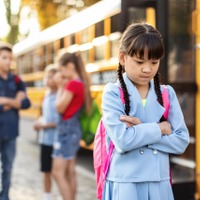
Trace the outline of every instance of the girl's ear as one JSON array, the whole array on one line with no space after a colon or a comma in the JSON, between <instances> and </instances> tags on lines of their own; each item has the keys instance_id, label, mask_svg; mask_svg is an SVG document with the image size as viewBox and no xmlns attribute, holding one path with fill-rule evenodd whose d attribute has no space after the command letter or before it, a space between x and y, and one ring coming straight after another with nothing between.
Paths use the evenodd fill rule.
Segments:
<instances>
[{"instance_id":1,"label":"girl's ear","mask_svg":"<svg viewBox=\"0 0 200 200\"><path fill-rule=\"evenodd\" d=\"M124 62L125 58L125 54L121 51L119 53L119 61L122 66L126 65L125 64L125 60Z\"/></svg>"}]
</instances>

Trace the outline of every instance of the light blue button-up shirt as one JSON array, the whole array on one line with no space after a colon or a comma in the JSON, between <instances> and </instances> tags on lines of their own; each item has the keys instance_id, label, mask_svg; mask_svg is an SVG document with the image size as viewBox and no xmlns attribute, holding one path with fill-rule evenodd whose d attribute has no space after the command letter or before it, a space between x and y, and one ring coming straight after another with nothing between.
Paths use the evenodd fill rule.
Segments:
<instances>
[{"instance_id":1,"label":"light blue button-up shirt","mask_svg":"<svg viewBox=\"0 0 200 200\"><path fill-rule=\"evenodd\" d=\"M111 181L122 182L134 182L157 181L165 180L169 179L169 154L180 154L184 152L189 143L189 135L179 103L175 93L172 87L167 86L170 100L170 106L168 120L172 127L172 134L167 136L163 136L158 125L159 121L165 110L165 108L160 105L157 100L157 96L154 89L154 84L152 80L150 83L150 88L147 97L146 105L143 107L140 95L137 89L128 78L125 72L123 76L130 95L130 111L129 115L139 118L143 123L128 128L125 123L121 122L118 118L122 115L125 115L124 106L121 101L119 88L114 84L110 83L105 86L102 101L103 117L103 121L106 128L107 140L107 145L112 140L115 146L115 147L108 174L107 179ZM119 81L117 81L117 85L120 86Z\"/></svg>"},{"instance_id":2,"label":"light blue button-up shirt","mask_svg":"<svg viewBox=\"0 0 200 200\"><path fill-rule=\"evenodd\" d=\"M53 94L49 93L45 95L45 97L42 104L42 117L43 123L57 123L59 118L59 114L57 113L55 105L56 97L56 93ZM39 137L39 143L42 144L50 146L53 146L54 140L56 136L56 128L49 128L41 131Z\"/></svg>"}]
</instances>

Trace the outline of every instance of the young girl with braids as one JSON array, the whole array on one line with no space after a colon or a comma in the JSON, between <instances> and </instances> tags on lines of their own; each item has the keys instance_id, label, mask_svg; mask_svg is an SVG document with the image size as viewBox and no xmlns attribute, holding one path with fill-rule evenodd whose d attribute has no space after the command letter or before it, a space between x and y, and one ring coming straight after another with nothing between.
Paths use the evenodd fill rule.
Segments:
<instances>
[{"instance_id":1,"label":"young girl with braids","mask_svg":"<svg viewBox=\"0 0 200 200\"><path fill-rule=\"evenodd\" d=\"M169 166L169 154L180 154L184 152L189 142L189 135L179 103L175 93L172 87L167 86L167 90L169 95L170 106L167 122L163 116L165 109L163 105L162 93L163 87L159 82L159 77L158 72L160 61L164 54L163 42L160 33L150 25L144 23L140 24L133 24L128 27L122 36L119 51L119 58L118 79L116 84L109 83L105 87L102 100L103 118L104 125L106 129L107 144L112 141L115 147L111 161L103 192L103 200L172 200L174 199L170 183ZM125 105L121 102L119 87L123 90Z\"/></svg>"},{"instance_id":2,"label":"young girl with braids","mask_svg":"<svg viewBox=\"0 0 200 200\"><path fill-rule=\"evenodd\" d=\"M75 158L79 147L80 140L82 136L79 119L80 112L84 104L87 111L90 112L90 108L91 102L90 93L89 89L90 89L88 80L84 65L79 53L65 53L59 60L59 72L57 75L56 81L58 86L58 90L57 94L56 105L57 112L61 114L60 120L57 125L58 135L54 146L53 159L53 174L60 190L63 200L75 200L76 188Z\"/></svg>"}]
</instances>

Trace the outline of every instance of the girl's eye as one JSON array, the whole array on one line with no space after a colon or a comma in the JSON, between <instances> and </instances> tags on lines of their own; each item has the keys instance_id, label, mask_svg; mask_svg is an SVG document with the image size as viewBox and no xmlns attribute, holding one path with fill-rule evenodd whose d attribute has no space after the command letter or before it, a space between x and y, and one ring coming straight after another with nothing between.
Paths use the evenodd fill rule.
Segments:
<instances>
[{"instance_id":1,"label":"girl's eye","mask_svg":"<svg viewBox=\"0 0 200 200\"><path fill-rule=\"evenodd\" d=\"M154 65L158 64L158 61L153 61L152 64Z\"/></svg>"},{"instance_id":2,"label":"girl's eye","mask_svg":"<svg viewBox=\"0 0 200 200\"><path fill-rule=\"evenodd\" d=\"M143 61L134 61L138 64L143 64Z\"/></svg>"}]
</instances>

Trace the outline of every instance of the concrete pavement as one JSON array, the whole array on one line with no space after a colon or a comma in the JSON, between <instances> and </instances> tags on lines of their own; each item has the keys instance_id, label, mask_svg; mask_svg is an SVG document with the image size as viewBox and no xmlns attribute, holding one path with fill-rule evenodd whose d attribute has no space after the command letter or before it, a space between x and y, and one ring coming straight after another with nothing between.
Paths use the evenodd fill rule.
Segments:
<instances>
[{"instance_id":1,"label":"concrete pavement","mask_svg":"<svg viewBox=\"0 0 200 200\"><path fill-rule=\"evenodd\" d=\"M10 194L11 200L38 200L43 199L42 185L42 175L39 170L39 146L37 145L35 132L32 130L32 126L33 122L29 120L21 120L20 124L21 126L21 134L17 142L18 143L17 154L14 165L12 180L12 184ZM77 167L78 187L77 196L77 200L95 200L95 184L94 173L83 168L80 163ZM56 185L54 182L53 187L53 200L62 200Z\"/></svg>"}]
</instances>

